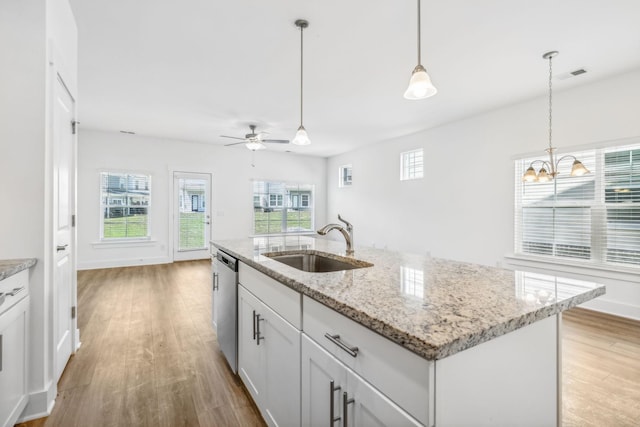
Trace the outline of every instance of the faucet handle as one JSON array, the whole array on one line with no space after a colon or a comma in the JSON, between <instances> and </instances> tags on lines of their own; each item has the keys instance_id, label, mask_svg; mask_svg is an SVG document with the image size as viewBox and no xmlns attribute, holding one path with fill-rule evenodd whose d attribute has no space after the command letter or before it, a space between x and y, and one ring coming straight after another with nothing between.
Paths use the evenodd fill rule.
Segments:
<instances>
[{"instance_id":1,"label":"faucet handle","mask_svg":"<svg viewBox=\"0 0 640 427\"><path fill-rule=\"evenodd\" d=\"M346 225L348 230L351 230L353 227L351 223L346 220L342 218L340 214L338 214L338 219Z\"/></svg>"}]
</instances>

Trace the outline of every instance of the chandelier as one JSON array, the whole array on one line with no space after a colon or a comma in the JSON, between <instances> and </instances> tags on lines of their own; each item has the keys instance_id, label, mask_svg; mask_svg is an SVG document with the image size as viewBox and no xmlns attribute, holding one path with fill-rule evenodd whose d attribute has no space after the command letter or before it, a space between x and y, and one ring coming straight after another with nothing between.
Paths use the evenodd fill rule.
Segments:
<instances>
[{"instance_id":1,"label":"chandelier","mask_svg":"<svg viewBox=\"0 0 640 427\"><path fill-rule=\"evenodd\" d=\"M530 163L522 178L523 182L550 182L559 174L558 169L559 163L565 159L574 159L570 174L572 176L582 176L591 172L573 155L566 155L559 158L555 155L556 148L552 146L552 58L558 55L558 51L551 51L542 55L543 59L548 59L549 63L549 130L548 134L549 146L545 151L549 154L549 160L535 160ZM537 172L533 165L540 164L540 168Z\"/></svg>"}]
</instances>

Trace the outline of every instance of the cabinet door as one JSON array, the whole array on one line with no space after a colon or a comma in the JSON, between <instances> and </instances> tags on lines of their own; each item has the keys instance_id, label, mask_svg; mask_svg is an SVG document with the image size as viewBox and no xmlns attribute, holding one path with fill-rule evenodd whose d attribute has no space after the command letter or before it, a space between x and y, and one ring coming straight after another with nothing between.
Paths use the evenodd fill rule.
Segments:
<instances>
[{"instance_id":1,"label":"cabinet door","mask_svg":"<svg viewBox=\"0 0 640 427\"><path fill-rule=\"evenodd\" d=\"M301 364L302 368L301 377L302 391L301 396L302 400L301 404L302 420L301 425L305 427L318 426L341 426L342 396L346 382L346 371L343 365L336 359L307 336L302 333L302 355Z\"/></svg>"},{"instance_id":2,"label":"cabinet door","mask_svg":"<svg viewBox=\"0 0 640 427\"><path fill-rule=\"evenodd\" d=\"M358 375L349 370L347 372L347 388L346 393L342 393L342 397L341 406L346 409L344 416L348 422L345 425L356 427L392 426L396 427L409 426L423 426L419 422L365 381Z\"/></svg>"},{"instance_id":3,"label":"cabinet door","mask_svg":"<svg viewBox=\"0 0 640 427\"><path fill-rule=\"evenodd\" d=\"M238 286L238 373L259 408L263 408L266 402L264 397L266 377L264 367L263 353L264 345L258 346L255 338L256 326L256 315L265 306L242 286Z\"/></svg>"},{"instance_id":4,"label":"cabinet door","mask_svg":"<svg viewBox=\"0 0 640 427\"><path fill-rule=\"evenodd\" d=\"M268 424L274 426L300 426L300 331L295 328L281 317L263 304L259 312L261 320L257 326L259 330L259 345L262 349L265 363L264 369L266 376L266 393L267 403L265 407L265 417Z\"/></svg>"},{"instance_id":5,"label":"cabinet door","mask_svg":"<svg viewBox=\"0 0 640 427\"><path fill-rule=\"evenodd\" d=\"M26 376L26 337L28 296L6 312L0 315L0 425L14 425L18 417L26 405L27 401Z\"/></svg>"}]
</instances>

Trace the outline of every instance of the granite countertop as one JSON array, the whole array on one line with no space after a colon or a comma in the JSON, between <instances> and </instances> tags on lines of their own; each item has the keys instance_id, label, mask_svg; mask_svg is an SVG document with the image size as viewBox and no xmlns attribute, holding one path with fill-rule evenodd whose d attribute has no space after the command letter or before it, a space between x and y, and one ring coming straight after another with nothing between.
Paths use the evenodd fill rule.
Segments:
<instances>
[{"instance_id":1,"label":"granite countertop","mask_svg":"<svg viewBox=\"0 0 640 427\"><path fill-rule=\"evenodd\" d=\"M213 245L279 282L316 300L428 360L441 359L565 310L604 294L605 286L595 283L541 274L509 270L412 254L361 247L356 248L354 258L374 264L373 267L326 273L312 273L301 271L262 255L264 253L305 249L345 256L345 243L302 236L287 236L217 241L211 241Z\"/></svg>"},{"instance_id":2,"label":"granite countertop","mask_svg":"<svg viewBox=\"0 0 640 427\"><path fill-rule=\"evenodd\" d=\"M20 259L0 260L0 280L3 280L35 265L38 259L35 258L29 258L25 259Z\"/></svg>"}]
</instances>

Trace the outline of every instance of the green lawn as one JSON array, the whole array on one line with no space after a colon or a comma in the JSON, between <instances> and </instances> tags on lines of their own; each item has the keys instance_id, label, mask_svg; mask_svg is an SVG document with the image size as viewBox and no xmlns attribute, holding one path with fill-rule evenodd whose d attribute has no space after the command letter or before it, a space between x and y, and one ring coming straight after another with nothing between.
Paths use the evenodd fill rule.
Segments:
<instances>
[{"instance_id":1,"label":"green lawn","mask_svg":"<svg viewBox=\"0 0 640 427\"><path fill-rule=\"evenodd\" d=\"M133 215L133 216L104 219L104 238L126 238L147 237L147 215ZM180 249L192 249L205 247L204 224L204 219L205 215L201 213L185 212L187 213L180 213Z\"/></svg>"},{"instance_id":2,"label":"green lawn","mask_svg":"<svg viewBox=\"0 0 640 427\"><path fill-rule=\"evenodd\" d=\"M126 238L147 237L147 215L133 215L128 217L106 218L104 220L104 238Z\"/></svg>"},{"instance_id":3,"label":"green lawn","mask_svg":"<svg viewBox=\"0 0 640 427\"><path fill-rule=\"evenodd\" d=\"M205 213L189 212L180 212L180 249L197 249L205 247L204 224Z\"/></svg>"},{"instance_id":4,"label":"green lawn","mask_svg":"<svg viewBox=\"0 0 640 427\"><path fill-rule=\"evenodd\" d=\"M312 229L312 223L311 212L307 211L298 211L288 210L287 213L285 228L283 230L282 218L283 211L265 212L261 210L256 210L254 213L255 234L266 234L279 233L287 231L307 231Z\"/></svg>"}]
</instances>

